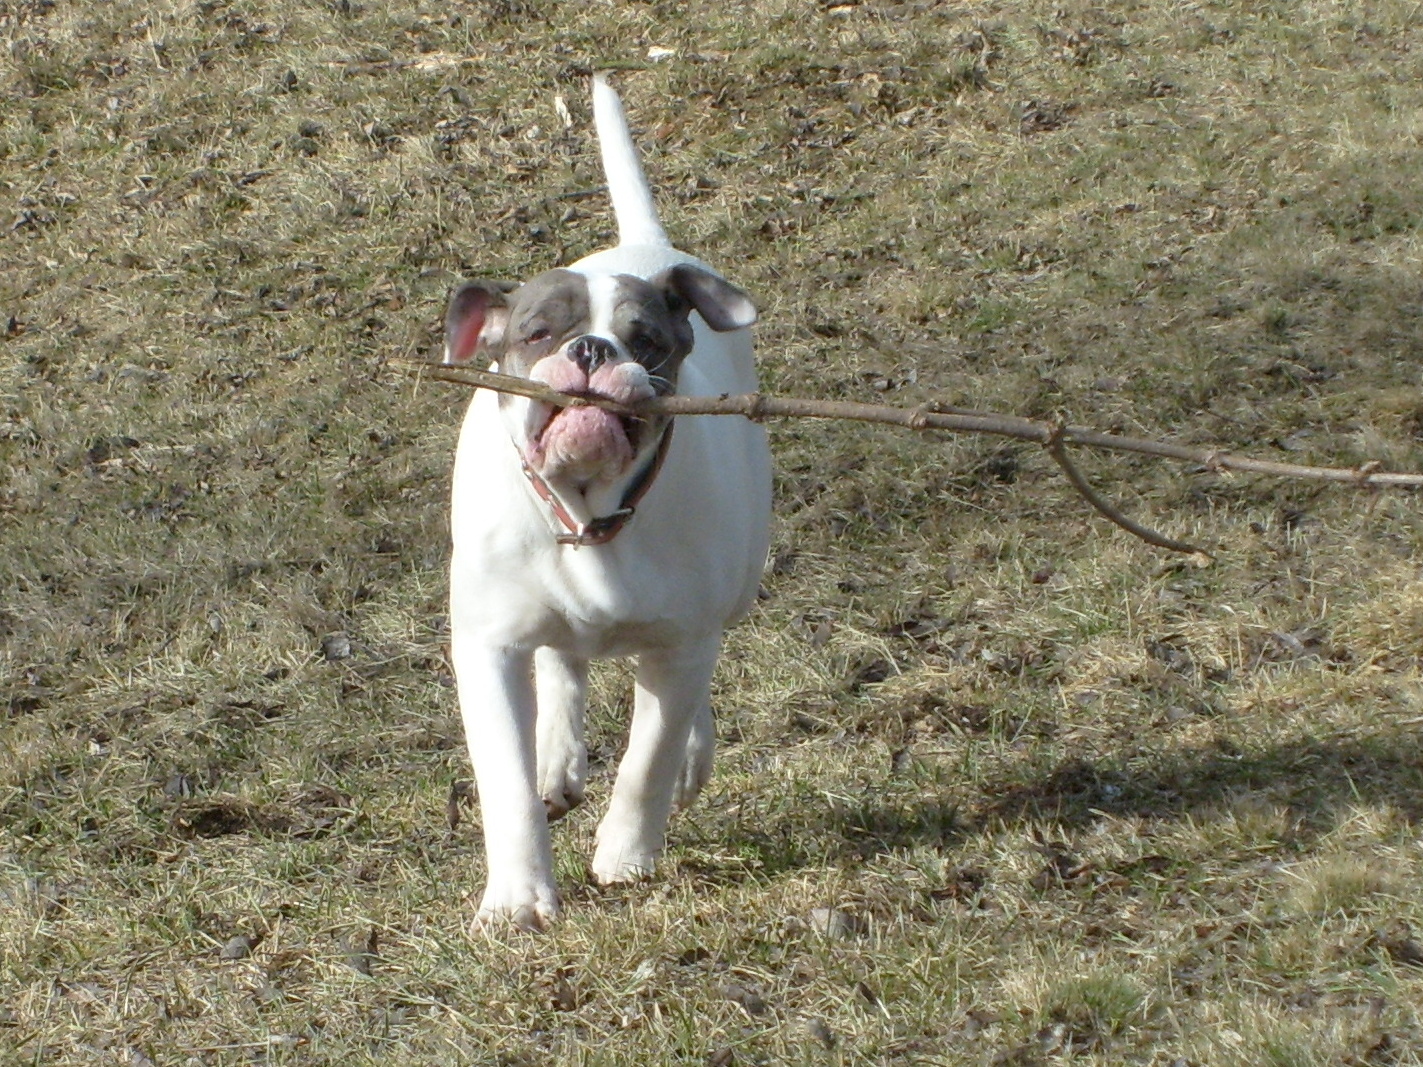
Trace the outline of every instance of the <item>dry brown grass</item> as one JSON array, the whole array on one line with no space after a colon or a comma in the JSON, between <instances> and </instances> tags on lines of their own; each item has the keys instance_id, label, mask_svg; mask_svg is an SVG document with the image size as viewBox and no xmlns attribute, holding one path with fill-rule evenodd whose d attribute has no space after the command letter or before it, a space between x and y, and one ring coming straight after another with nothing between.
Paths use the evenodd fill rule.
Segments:
<instances>
[{"instance_id":1,"label":"dry brown grass","mask_svg":"<svg viewBox=\"0 0 1423 1067\"><path fill-rule=\"evenodd\" d=\"M520 276L602 245L612 226L596 187L584 74L615 65L674 234L760 296L766 385L806 395L970 404L1315 461L1423 467L1422 81L1423 25L1414 2L849 4L308 3L0 0L0 458L0 1062L22 1064L469 1063L1418 1064L1423 1043L1423 763L1423 580L1417 499L1184 471L1137 459L1092 459L1097 482L1154 525L1222 548L1216 565L1200 570L1136 544L1089 513L1035 450L834 425L776 426L778 521L766 600L731 637L717 692L724 755L708 796L675 824L664 872L649 886L598 892L583 866L597 810L579 810L555 837L569 915L550 936L470 942L464 932L481 861L472 811L449 828L450 785L468 776L443 649L446 472L463 394L415 384L389 360L430 351L445 291L456 276ZM597 680L594 763L616 758L627 677L614 665Z\"/></svg>"}]
</instances>

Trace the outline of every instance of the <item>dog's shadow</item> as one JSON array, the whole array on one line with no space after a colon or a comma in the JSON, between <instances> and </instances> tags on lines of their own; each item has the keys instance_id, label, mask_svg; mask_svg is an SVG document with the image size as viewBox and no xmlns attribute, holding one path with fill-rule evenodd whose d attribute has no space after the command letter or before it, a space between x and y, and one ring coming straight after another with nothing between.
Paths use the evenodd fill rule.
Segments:
<instances>
[{"instance_id":1,"label":"dog's shadow","mask_svg":"<svg viewBox=\"0 0 1423 1067\"><path fill-rule=\"evenodd\" d=\"M924 849L950 851L972 833L1016 828L1074 833L1114 818L1209 820L1249 805L1280 808L1294 828L1292 835L1303 844L1329 832L1347 810L1363 805L1389 805L1410 823L1423 822L1423 757L1417 736L1400 731L1342 738L1304 737L1243 752L1218 745L1142 754L1136 749L1131 760L1110 755L1096 759L1068 758L1037 779L987 781L972 795L945 789L865 788L853 797L812 794L742 807L731 827L721 826L721 850L745 857L746 862L700 863L689 856L690 865L716 880L734 880L753 871L764 877L810 867L861 862L892 852ZM691 830L691 837L713 837L710 826Z\"/></svg>"},{"instance_id":2,"label":"dog's shadow","mask_svg":"<svg viewBox=\"0 0 1423 1067\"><path fill-rule=\"evenodd\" d=\"M1040 781L1012 786L985 804L982 817L989 826L1047 822L1069 829L1087 828L1107 817L1177 818L1215 814L1252 800L1281 807L1292 815L1304 833L1327 833L1341 812L1359 805L1389 804L1411 823L1423 819L1423 765L1418 738L1402 733L1376 734L1341 738L1303 737L1251 751L1216 745L1157 753L1140 772L1111 761L1068 760Z\"/></svg>"}]
</instances>

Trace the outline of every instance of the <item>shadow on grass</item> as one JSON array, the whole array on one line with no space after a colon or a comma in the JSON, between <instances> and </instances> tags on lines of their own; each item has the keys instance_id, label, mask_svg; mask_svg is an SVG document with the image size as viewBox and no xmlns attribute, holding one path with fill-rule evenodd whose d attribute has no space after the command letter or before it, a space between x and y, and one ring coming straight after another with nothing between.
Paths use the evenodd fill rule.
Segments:
<instances>
[{"instance_id":1,"label":"shadow on grass","mask_svg":"<svg viewBox=\"0 0 1423 1067\"><path fill-rule=\"evenodd\" d=\"M1412 822L1423 818L1423 774L1419 738L1391 734L1356 738L1303 738L1253 752L1215 746L1159 756L1149 768L1122 767L1110 761L1068 760L1041 780L1009 784L974 812L987 825L1010 825L1033 821L1051 821L1069 828L1088 827L1107 815L1167 818L1210 811L1249 796L1289 807L1306 828L1327 828L1340 808L1353 804L1390 804Z\"/></svg>"},{"instance_id":2,"label":"shadow on grass","mask_svg":"<svg viewBox=\"0 0 1423 1067\"><path fill-rule=\"evenodd\" d=\"M1302 738L1254 751L1215 746L1156 755L1141 769L1110 760L1070 760L1036 781L1009 784L975 810L975 819L989 826L1049 821L1071 828L1090 826L1105 815L1163 818L1208 812L1247 797L1285 806L1308 827L1326 827L1340 809L1358 803L1391 805L1411 821L1423 819L1423 769L1419 739L1405 733L1341 739Z\"/></svg>"},{"instance_id":3,"label":"shadow on grass","mask_svg":"<svg viewBox=\"0 0 1423 1067\"><path fill-rule=\"evenodd\" d=\"M1296 817L1301 835L1312 836L1330 831L1341 811L1355 804L1389 804L1411 822L1423 821L1423 766L1418 739L1403 733L1344 739L1303 738L1249 752L1217 746L1143 755L1129 763L1117 758L1067 760L1042 777L991 784L962 804L930 792L907 797L902 789L874 791L852 798L808 797L739 826L723 844L739 849L749 862L746 868L768 875L809 867L863 861L886 852L924 848L950 849L969 832L1051 824L1067 830L1085 830L1106 817L1161 819L1206 817L1246 800L1279 805Z\"/></svg>"}]
</instances>

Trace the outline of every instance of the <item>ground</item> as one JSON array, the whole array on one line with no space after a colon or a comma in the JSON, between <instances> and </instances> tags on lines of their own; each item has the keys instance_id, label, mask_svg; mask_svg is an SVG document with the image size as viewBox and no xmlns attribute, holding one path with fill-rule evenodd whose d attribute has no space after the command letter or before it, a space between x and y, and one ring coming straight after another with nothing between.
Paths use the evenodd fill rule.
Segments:
<instances>
[{"instance_id":1,"label":"ground","mask_svg":"<svg viewBox=\"0 0 1423 1067\"><path fill-rule=\"evenodd\" d=\"M588 73L615 70L672 235L757 296L763 383L773 393L914 405L930 399L1299 461L1423 470L1423 12L1412 0L1089 4L1083 1L682 3L0 0L0 922L0 1061L12 1064L919 1064L1386 1065L1423 1063L1423 684L1423 531L1416 495L1209 472L1140 457L1080 456L1094 483L1138 518L1214 551L1209 567L1144 545L1093 514L1036 446L847 424L775 423L777 521L762 601L730 638L716 685L720 763L704 800L674 821L664 867L650 884L598 891L585 865L628 706L628 668L611 664L595 683L592 797L554 835L567 915L546 935L469 936L483 858L445 648L447 472L466 390L414 377L404 361L433 355L448 287L460 278L525 276L606 244L612 232L589 133Z\"/></svg>"}]
</instances>

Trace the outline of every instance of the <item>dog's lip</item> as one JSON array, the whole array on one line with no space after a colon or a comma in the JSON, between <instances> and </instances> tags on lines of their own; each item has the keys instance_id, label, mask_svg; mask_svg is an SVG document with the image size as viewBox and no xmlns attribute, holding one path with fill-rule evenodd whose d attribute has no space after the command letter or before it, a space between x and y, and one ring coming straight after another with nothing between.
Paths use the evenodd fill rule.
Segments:
<instances>
[{"instance_id":1,"label":"dog's lip","mask_svg":"<svg viewBox=\"0 0 1423 1067\"><path fill-rule=\"evenodd\" d=\"M634 454L639 450L643 430L648 424L649 420L642 417L626 415L616 412L609 412L619 423ZM547 432L560 415L570 408L534 401L541 410L541 419L532 439L535 444L541 443ZM566 395L619 402L616 398L591 390L583 390L576 392L570 392Z\"/></svg>"}]
</instances>

